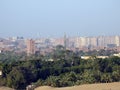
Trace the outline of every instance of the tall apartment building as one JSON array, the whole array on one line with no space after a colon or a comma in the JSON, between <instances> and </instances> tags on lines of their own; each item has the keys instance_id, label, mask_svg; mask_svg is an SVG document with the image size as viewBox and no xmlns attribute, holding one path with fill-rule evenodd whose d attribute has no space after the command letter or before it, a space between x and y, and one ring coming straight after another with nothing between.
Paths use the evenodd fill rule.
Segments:
<instances>
[{"instance_id":1,"label":"tall apartment building","mask_svg":"<svg viewBox=\"0 0 120 90\"><path fill-rule=\"evenodd\" d=\"M89 45L93 47L97 47L97 38L95 37L91 37L89 38L90 40Z\"/></svg>"},{"instance_id":2,"label":"tall apartment building","mask_svg":"<svg viewBox=\"0 0 120 90\"><path fill-rule=\"evenodd\" d=\"M87 47L87 38L85 37L80 37L80 44L81 42L80 47Z\"/></svg>"},{"instance_id":3,"label":"tall apartment building","mask_svg":"<svg viewBox=\"0 0 120 90\"><path fill-rule=\"evenodd\" d=\"M76 48L80 48L81 42L80 41L80 37L76 37L74 41L75 42L75 46Z\"/></svg>"},{"instance_id":4,"label":"tall apartment building","mask_svg":"<svg viewBox=\"0 0 120 90\"><path fill-rule=\"evenodd\" d=\"M115 36L115 42L116 46L120 46L120 37L119 36Z\"/></svg>"},{"instance_id":5,"label":"tall apartment building","mask_svg":"<svg viewBox=\"0 0 120 90\"><path fill-rule=\"evenodd\" d=\"M74 41L75 42L75 46L79 48L86 47L94 47L92 48L99 47L105 47L114 46L112 47L116 46L120 46L120 36L100 36L96 37L76 37Z\"/></svg>"},{"instance_id":6,"label":"tall apartment building","mask_svg":"<svg viewBox=\"0 0 120 90\"><path fill-rule=\"evenodd\" d=\"M28 56L34 54L35 54L35 44L34 40L30 39L29 38L26 42L27 46L27 54Z\"/></svg>"},{"instance_id":7,"label":"tall apartment building","mask_svg":"<svg viewBox=\"0 0 120 90\"><path fill-rule=\"evenodd\" d=\"M105 45L105 36L99 36L97 39L97 45L101 47L104 47Z\"/></svg>"},{"instance_id":8,"label":"tall apartment building","mask_svg":"<svg viewBox=\"0 0 120 90\"><path fill-rule=\"evenodd\" d=\"M76 37L74 43L75 41L75 45L77 48L88 47L90 46L95 47L97 46L97 38L95 37Z\"/></svg>"}]
</instances>

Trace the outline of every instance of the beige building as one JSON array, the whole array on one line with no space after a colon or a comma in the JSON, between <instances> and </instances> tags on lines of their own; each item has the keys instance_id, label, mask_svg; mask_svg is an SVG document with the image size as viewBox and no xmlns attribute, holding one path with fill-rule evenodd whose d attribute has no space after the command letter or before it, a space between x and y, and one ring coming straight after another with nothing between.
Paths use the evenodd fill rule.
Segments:
<instances>
[{"instance_id":1,"label":"beige building","mask_svg":"<svg viewBox=\"0 0 120 90\"><path fill-rule=\"evenodd\" d=\"M74 41L75 42L75 46L76 48L80 48L81 42L80 43L80 38L78 37L76 37Z\"/></svg>"},{"instance_id":2,"label":"beige building","mask_svg":"<svg viewBox=\"0 0 120 90\"><path fill-rule=\"evenodd\" d=\"M119 36L115 36L115 42L116 46L120 46L120 37Z\"/></svg>"},{"instance_id":3,"label":"beige building","mask_svg":"<svg viewBox=\"0 0 120 90\"><path fill-rule=\"evenodd\" d=\"M98 41L98 46L103 47L105 46L105 36L99 36L98 39L97 43Z\"/></svg>"},{"instance_id":4,"label":"beige building","mask_svg":"<svg viewBox=\"0 0 120 90\"><path fill-rule=\"evenodd\" d=\"M95 37L91 37L90 40L90 45L94 47L98 46L97 45L97 38Z\"/></svg>"},{"instance_id":5,"label":"beige building","mask_svg":"<svg viewBox=\"0 0 120 90\"><path fill-rule=\"evenodd\" d=\"M34 40L30 39L29 38L26 42L27 46L27 54L28 56L32 54L35 54L35 44Z\"/></svg>"},{"instance_id":6,"label":"beige building","mask_svg":"<svg viewBox=\"0 0 120 90\"><path fill-rule=\"evenodd\" d=\"M85 37L80 37L80 45L81 47L85 47L87 44L87 38Z\"/></svg>"}]
</instances>

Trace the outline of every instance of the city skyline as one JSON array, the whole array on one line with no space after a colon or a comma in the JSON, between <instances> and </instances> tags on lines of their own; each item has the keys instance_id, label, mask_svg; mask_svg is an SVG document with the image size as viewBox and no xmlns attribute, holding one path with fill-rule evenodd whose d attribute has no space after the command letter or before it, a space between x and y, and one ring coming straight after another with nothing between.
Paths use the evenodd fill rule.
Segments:
<instances>
[{"instance_id":1,"label":"city skyline","mask_svg":"<svg viewBox=\"0 0 120 90\"><path fill-rule=\"evenodd\" d=\"M8 1L10 0L1 0L0 3L0 35L1 37L5 37L20 36L33 38L42 37L63 37L64 33L71 37L74 36L99 36L103 35L107 36L116 35L120 35L120 8L120 1L118 0L87 0L83 1L75 0L76 1L70 0L62 0L58 1L54 0L50 1L49 0L43 1L35 0L37 1L27 0L22 0L18 1L14 0Z\"/></svg>"},{"instance_id":2,"label":"city skyline","mask_svg":"<svg viewBox=\"0 0 120 90\"><path fill-rule=\"evenodd\" d=\"M60 45L61 46L65 47L66 50L74 50L72 51L81 50L87 51L92 50L102 50L100 49L111 50L120 51L120 36L106 36L90 37L67 37L65 34L64 37L60 38L45 38L29 39L21 37L16 37L4 38L0 38L0 52L5 51L14 51L18 53L22 52L26 52L28 56L32 54L43 52L41 53L45 54L47 52L51 52L56 47Z\"/></svg>"}]
</instances>

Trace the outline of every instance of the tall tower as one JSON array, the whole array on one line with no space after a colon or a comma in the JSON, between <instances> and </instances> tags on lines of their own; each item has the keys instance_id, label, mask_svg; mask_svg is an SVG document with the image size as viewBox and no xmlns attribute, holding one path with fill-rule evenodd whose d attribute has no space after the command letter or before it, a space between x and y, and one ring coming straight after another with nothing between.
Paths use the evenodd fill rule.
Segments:
<instances>
[{"instance_id":1,"label":"tall tower","mask_svg":"<svg viewBox=\"0 0 120 90\"><path fill-rule=\"evenodd\" d=\"M65 32L64 35L64 47L66 51L66 49L67 43L66 34Z\"/></svg>"},{"instance_id":2,"label":"tall tower","mask_svg":"<svg viewBox=\"0 0 120 90\"><path fill-rule=\"evenodd\" d=\"M27 45L27 55L29 56L30 55L35 54L35 44L34 40L30 39L28 39L26 43Z\"/></svg>"}]
</instances>

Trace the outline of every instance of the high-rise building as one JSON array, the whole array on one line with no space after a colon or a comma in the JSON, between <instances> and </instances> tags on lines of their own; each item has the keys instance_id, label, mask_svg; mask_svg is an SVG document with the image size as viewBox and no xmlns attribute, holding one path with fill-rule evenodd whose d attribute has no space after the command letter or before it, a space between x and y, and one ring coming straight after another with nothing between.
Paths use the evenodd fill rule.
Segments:
<instances>
[{"instance_id":1,"label":"high-rise building","mask_svg":"<svg viewBox=\"0 0 120 90\"><path fill-rule=\"evenodd\" d=\"M116 46L120 46L120 37L119 36L115 36L115 42Z\"/></svg>"},{"instance_id":2,"label":"high-rise building","mask_svg":"<svg viewBox=\"0 0 120 90\"><path fill-rule=\"evenodd\" d=\"M90 37L90 46L95 47L97 47L97 38L95 37Z\"/></svg>"},{"instance_id":3,"label":"high-rise building","mask_svg":"<svg viewBox=\"0 0 120 90\"><path fill-rule=\"evenodd\" d=\"M80 47L87 47L87 38L85 37L80 37Z\"/></svg>"},{"instance_id":4,"label":"high-rise building","mask_svg":"<svg viewBox=\"0 0 120 90\"><path fill-rule=\"evenodd\" d=\"M76 48L80 48L81 42L80 41L80 37L76 37L74 41L75 42L75 46Z\"/></svg>"},{"instance_id":5,"label":"high-rise building","mask_svg":"<svg viewBox=\"0 0 120 90\"><path fill-rule=\"evenodd\" d=\"M103 47L107 46L105 44L105 36L100 36L97 38L97 42L98 46Z\"/></svg>"},{"instance_id":6,"label":"high-rise building","mask_svg":"<svg viewBox=\"0 0 120 90\"><path fill-rule=\"evenodd\" d=\"M67 43L66 34L64 34L64 47L66 51Z\"/></svg>"},{"instance_id":7,"label":"high-rise building","mask_svg":"<svg viewBox=\"0 0 120 90\"><path fill-rule=\"evenodd\" d=\"M30 39L29 38L26 42L27 46L27 54L28 56L34 54L35 54L35 44L34 40Z\"/></svg>"}]
</instances>

